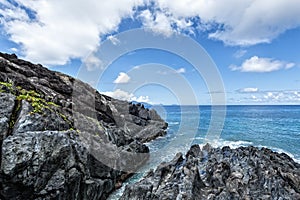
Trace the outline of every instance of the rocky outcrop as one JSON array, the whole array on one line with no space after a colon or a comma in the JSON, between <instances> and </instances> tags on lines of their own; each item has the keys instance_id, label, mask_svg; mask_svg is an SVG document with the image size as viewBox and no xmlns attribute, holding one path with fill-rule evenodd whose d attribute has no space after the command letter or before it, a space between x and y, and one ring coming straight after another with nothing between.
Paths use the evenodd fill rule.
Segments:
<instances>
[{"instance_id":1,"label":"rocky outcrop","mask_svg":"<svg viewBox=\"0 0 300 200\"><path fill-rule=\"evenodd\" d=\"M189 199L193 200L204 199L300 199L300 165L296 163L287 155L283 153L279 154L266 148L259 149L254 147L242 147L235 149L230 149L229 147L217 148L213 148L209 145L205 145L202 149L197 145L193 145L184 158L181 153L177 154L171 162L166 162L159 165L155 171L151 170L142 180L132 185L127 185L121 200L134 199Z\"/></svg>"},{"instance_id":2,"label":"rocky outcrop","mask_svg":"<svg viewBox=\"0 0 300 200\"><path fill-rule=\"evenodd\" d=\"M143 143L164 134L167 125L154 110L145 109L141 104L131 104L127 102L116 100L101 94L87 84L61 73L51 71L41 66L19 59L14 55L0 54L0 145L1 149L0 160L0 199L104 199L116 188L121 186L122 181L126 178L147 160L149 149Z\"/></svg>"}]
</instances>

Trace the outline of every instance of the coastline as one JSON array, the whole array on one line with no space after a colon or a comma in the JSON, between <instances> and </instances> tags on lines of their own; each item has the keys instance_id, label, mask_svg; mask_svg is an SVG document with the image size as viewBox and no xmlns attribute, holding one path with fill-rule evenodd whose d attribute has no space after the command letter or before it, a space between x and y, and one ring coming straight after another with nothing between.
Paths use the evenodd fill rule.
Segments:
<instances>
[{"instance_id":1,"label":"coastline","mask_svg":"<svg viewBox=\"0 0 300 200\"><path fill-rule=\"evenodd\" d=\"M138 168L146 162L149 156L149 148L143 144L165 134L167 125L154 110L148 109L140 104L134 104L124 101L117 100L101 94L89 85L62 73L51 71L40 65L33 64L27 61L19 59L14 55L0 53L0 105L1 109L0 134L1 153L0 190L1 199L47 199L51 198L68 199L105 199L113 191Z\"/></svg>"},{"instance_id":2,"label":"coastline","mask_svg":"<svg viewBox=\"0 0 300 200\"><path fill-rule=\"evenodd\" d=\"M127 187L139 187L139 182L144 181L150 171L159 168L162 162L157 162L151 163L151 156L150 156L150 160L143 166L141 172L136 173L131 177L127 180L124 183L121 188L118 189L111 194L108 199L111 200L117 200L121 198L125 191ZM228 148L228 147L233 150L235 150L241 148L257 148L258 150L262 150L267 149L272 151L272 153L286 155L289 157L296 163L300 166L300 160L295 159L293 155L280 149L275 150L271 148L262 146L254 147L249 142L243 141L232 142L228 141L224 141L217 144L215 143L214 145L210 144L208 145L216 149ZM202 150L206 148L207 144L193 144L199 146L201 150ZM174 157L168 157L168 159L164 159L164 162L170 163L174 158L175 154ZM150 145L150 153L151 155L151 143L155 142L155 140L147 144L147 146ZM179 151L174 154L181 153L184 155L188 152L181 152ZM193 146L192 144L191 147Z\"/></svg>"},{"instance_id":3,"label":"coastline","mask_svg":"<svg viewBox=\"0 0 300 200\"><path fill-rule=\"evenodd\" d=\"M297 199L300 197L300 164L294 162L290 157L285 154L280 154L265 148L259 149L253 146L245 147L240 147L236 149L232 149L228 147L218 148L214 148L207 144L201 148L200 145L193 145L185 156L181 153L177 153L173 160L161 163L155 170L150 170L142 179L137 182L127 186L120 200L139 198L144 199L154 199L158 198L177 199L246 199L257 198L276 199L280 198Z\"/></svg>"},{"instance_id":4,"label":"coastline","mask_svg":"<svg viewBox=\"0 0 300 200\"><path fill-rule=\"evenodd\" d=\"M232 195L237 198L252 197L257 198L261 195L267 198L289 195L293 198L299 198L300 165L292 160L287 154L274 152L264 147L253 147L254 143L236 138L232 140L220 139L219 143L222 147L207 145L196 145L192 143L204 144L205 136L187 132L177 133L176 131L182 124L178 120L178 108L171 112L174 119L166 123L155 110L147 108L139 103L131 103L114 99L101 94L87 84L63 74L51 71L41 66L19 59L15 55L1 54L0 65L0 78L1 86L0 101L2 110L1 117L1 146L0 197L4 199L18 198L29 199L49 199L53 198L70 199L105 199L135 173L138 168L145 167L146 176L138 180L134 177L137 182L127 186L121 199L136 198L154 199L158 197L183 198L192 199L196 197L202 199L206 197L217 197L221 194L225 197ZM160 153L163 157L155 157L156 164L150 163L156 170L148 170L151 154L167 143L171 143L176 137L183 138L184 134L196 136L187 140L191 141L191 145L179 146L173 145L170 151L176 155L172 155L165 151ZM240 172L245 165L251 171L256 171L261 168L268 171L268 166L273 170L270 174L251 173L256 177L255 182L267 181L267 194L261 191L253 196L249 193L242 192L248 190L253 191L264 186L257 184L251 185L250 179L244 180L245 171ZM252 110L241 109L249 119L260 121ZM233 115L233 122L229 128L233 130L245 128L236 126L240 118ZM210 118L209 106L204 106L206 120ZM193 108L186 113L181 114L191 116ZM229 113L237 114L237 109L229 110ZM242 189L236 184L244 182ZM200 126L200 131L206 130L205 126ZM248 147L238 147L244 144L251 145ZM228 108L236 108L240 106L228 106ZM204 176L200 171L205 168ZM238 188L243 191L235 191L234 188ZM88 97L93 97L95 104ZM228 145L236 148L223 147ZM207 127L209 121L204 121ZM76 91L74 96L74 82ZM235 164L241 167L236 169ZM164 158L166 162L160 163ZM222 174L219 170L227 172ZM188 128L191 124L185 124ZM164 188L159 190L152 188ZM282 192L280 188L286 188ZM274 183L272 177L276 178Z\"/></svg>"}]
</instances>

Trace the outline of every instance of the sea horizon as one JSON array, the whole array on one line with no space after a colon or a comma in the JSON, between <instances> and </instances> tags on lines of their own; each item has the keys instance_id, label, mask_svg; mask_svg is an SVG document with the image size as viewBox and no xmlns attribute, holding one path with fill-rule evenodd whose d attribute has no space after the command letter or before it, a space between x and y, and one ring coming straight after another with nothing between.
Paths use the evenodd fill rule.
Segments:
<instances>
[{"instance_id":1,"label":"sea horizon","mask_svg":"<svg viewBox=\"0 0 300 200\"><path fill-rule=\"evenodd\" d=\"M204 104L196 104L194 105L190 104L192 105L186 104L187 105L183 104L182 105L178 104L155 104L145 103L147 104L153 106L300 106L300 104L223 104L225 105L218 104L214 105ZM144 102L137 102L143 104L144 104Z\"/></svg>"},{"instance_id":2,"label":"sea horizon","mask_svg":"<svg viewBox=\"0 0 300 200\"><path fill-rule=\"evenodd\" d=\"M159 165L160 161L169 161L173 159L177 152L186 153L191 145L199 145L201 149L207 142L216 148L222 148L227 146L233 149L241 147L253 146L259 148L267 148L280 154L283 153L289 156L296 162L300 164L300 105L226 105L226 113L224 121L224 125L220 135L213 141L206 140L206 133L210 125L212 105L158 105L158 113L164 116L169 125L166 135L158 138L152 142L146 143L150 150L150 159L142 171L146 171ZM118 199L125 189L125 185L137 182L143 177L143 173L138 173L126 181L123 187L111 196L110 200Z\"/></svg>"},{"instance_id":3,"label":"sea horizon","mask_svg":"<svg viewBox=\"0 0 300 200\"><path fill-rule=\"evenodd\" d=\"M223 125L221 128L219 138L216 134L217 139L227 142L238 142L233 146L247 146L249 145L267 147L271 149L287 153L299 161L300 159L300 140L299 136L300 132L300 105L226 105L226 111L222 110L222 117L225 119L220 118L218 109L216 110L216 121L212 122L212 111L214 106L208 105L185 105L181 106L177 105L164 105L162 109L157 109L158 113L169 123L167 137L163 137L158 143L163 142L157 146L163 147L166 143L166 141L170 142L180 134L185 134L189 137L195 137L193 143L203 143L211 123L218 123L223 121ZM194 109L195 107L200 109Z\"/></svg>"}]
</instances>

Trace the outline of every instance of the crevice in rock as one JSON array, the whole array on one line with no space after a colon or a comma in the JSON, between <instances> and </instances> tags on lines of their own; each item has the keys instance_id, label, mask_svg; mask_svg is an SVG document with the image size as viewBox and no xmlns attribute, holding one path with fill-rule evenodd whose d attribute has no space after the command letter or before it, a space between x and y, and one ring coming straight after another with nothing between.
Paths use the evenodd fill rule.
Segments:
<instances>
[{"instance_id":1,"label":"crevice in rock","mask_svg":"<svg viewBox=\"0 0 300 200\"><path fill-rule=\"evenodd\" d=\"M15 102L12 112L12 113L9 120L9 126L6 136L7 137L11 135L12 135L14 128L16 122L19 116L20 112L21 104L22 104L21 100L17 100L16 98Z\"/></svg>"},{"instance_id":2,"label":"crevice in rock","mask_svg":"<svg viewBox=\"0 0 300 200\"><path fill-rule=\"evenodd\" d=\"M14 106L12 112L12 113L9 120L8 125L9 126L6 134L4 138L4 135L3 138L0 139L0 167L1 169L2 161L2 148L3 142L5 139L7 137L11 135L13 131L15 122L16 122L16 118L17 119L20 112L21 101L17 100L15 100Z\"/></svg>"},{"instance_id":3,"label":"crevice in rock","mask_svg":"<svg viewBox=\"0 0 300 200\"><path fill-rule=\"evenodd\" d=\"M1 200L4 200L17 199L14 197L18 196L22 196L23 199L35 199L35 197L33 191L34 191L32 187L27 187L22 184L23 183L19 183L13 182L15 183L11 183L8 181L6 181L4 185L4 183L1 183L1 191L0 196ZM6 190L2 190L5 186ZM16 198L19 199L21 198Z\"/></svg>"},{"instance_id":4,"label":"crevice in rock","mask_svg":"<svg viewBox=\"0 0 300 200\"><path fill-rule=\"evenodd\" d=\"M2 165L2 150L3 140L5 139L1 139L0 142L0 169ZM0 173L0 175L1 175L1 174ZM0 189L1 189L1 188L0 187Z\"/></svg>"}]
</instances>

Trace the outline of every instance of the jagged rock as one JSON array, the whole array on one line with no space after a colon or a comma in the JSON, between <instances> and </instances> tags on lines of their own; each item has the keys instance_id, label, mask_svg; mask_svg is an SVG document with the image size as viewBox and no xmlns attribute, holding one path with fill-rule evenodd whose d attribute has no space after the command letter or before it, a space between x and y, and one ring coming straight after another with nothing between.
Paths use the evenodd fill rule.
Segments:
<instances>
[{"instance_id":1,"label":"jagged rock","mask_svg":"<svg viewBox=\"0 0 300 200\"><path fill-rule=\"evenodd\" d=\"M300 164L294 162L290 157L283 153L280 154L265 148L260 149L253 147L242 147L235 149L230 149L229 147L217 148L213 148L209 145L205 145L202 149L197 145L193 145L184 158L181 154L177 154L171 162L163 163L157 167L156 171L151 171L140 181L134 184L127 186L120 200L131 199L189 199L193 200L204 199L300 199Z\"/></svg>"},{"instance_id":2,"label":"jagged rock","mask_svg":"<svg viewBox=\"0 0 300 200\"><path fill-rule=\"evenodd\" d=\"M27 101L23 100L20 104L19 116L14 126L14 132L25 132L30 131L59 130L66 130L71 129L70 124L66 123L58 113L52 112L46 108L41 115L41 113L32 113L32 106Z\"/></svg>"},{"instance_id":3,"label":"jagged rock","mask_svg":"<svg viewBox=\"0 0 300 200\"><path fill-rule=\"evenodd\" d=\"M4 93L0 93L0 140L2 145L2 140L7 136L10 126L9 122L13 113L13 109L15 105L15 96L11 94Z\"/></svg>"},{"instance_id":4,"label":"jagged rock","mask_svg":"<svg viewBox=\"0 0 300 200\"><path fill-rule=\"evenodd\" d=\"M145 109L141 104L135 105L124 101L120 101L101 94L87 84L61 73L51 71L41 66L19 59L14 55L0 53L0 143L1 151L0 158L1 162L0 169L0 199L104 199L128 177L137 168L147 161L149 150L142 142L151 140L160 135L164 134L167 124L152 110ZM136 111L130 111L133 106Z\"/></svg>"}]
</instances>

